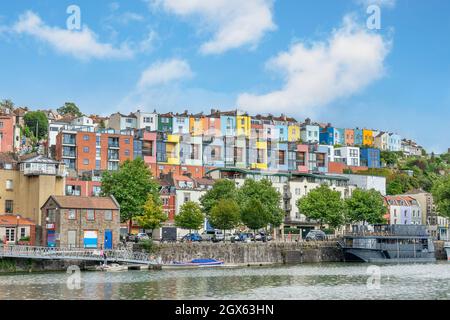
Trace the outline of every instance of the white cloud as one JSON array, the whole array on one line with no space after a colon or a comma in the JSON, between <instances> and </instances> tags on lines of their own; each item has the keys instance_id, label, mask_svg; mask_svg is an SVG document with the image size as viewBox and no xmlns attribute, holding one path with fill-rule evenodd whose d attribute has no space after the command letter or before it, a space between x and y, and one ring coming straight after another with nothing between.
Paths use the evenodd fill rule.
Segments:
<instances>
[{"instance_id":1,"label":"white cloud","mask_svg":"<svg viewBox=\"0 0 450 320\"><path fill-rule=\"evenodd\" d=\"M281 89L264 94L242 93L237 100L238 106L247 110L258 112L269 112L275 109L279 111L313 116L320 108L340 98L349 96L360 91L376 80L381 78L384 74L384 61L390 49L390 42L377 33L372 33L368 30L357 25L351 16L345 16L343 25L338 29L333 31L329 39L322 42L316 42L311 45L299 42L292 45L288 52L282 52L267 62L268 69L282 74L284 84Z\"/></svg>"},{"instance_id":2,"label":"white cloud","mask_svg":"<svg viewBox=\"0 0 450 320\"><path fill-rule=\"evenodd\" d=\"M156 42L159 40L159 36L157 32L153 30L150 30L147 34L145 38L139 42L139 51L142 52L149 52L153 50Z\"/></svg>"},{"instance_id":3,"label":"white cloud","mask_svg":"<svg viewBox=\"0 0 450 320\"><path fill-rule=\"evenodd\" d=\"M56 27L47 26L38 15L29 11L20 16L18 22L13 26L12 30L17 33L29 35L48 44L57 51L64 54L68 54L78 59L84 60L88 60L92 58L98 59L105 58L129 58L133 56L133 53L126 44L122 44L119 48L115 48L111 44L98 42L96 34L90 30L87 26L83 26L82 31L72 31Z\"/></svg>"},{"instance_id":4,"label":"white cloud","mask_svg":"<svg viewBox=\"0 0 450 320\"><path fill-rule=\"evenodd\" d=\"M381 7L393 8L396 4L396 0L355 0L357 3L363 6L367 7L371 5L377 5Z\"/></svg>"},{"instance_id":5,"label":"white cloud","mask_svg":"<svg viewBox=\"0 0 450 320\"><path fill-rule=\"evenodd\" d=\"M188 1L184 0L150 0L152 7L161 7L170 12L182 17L187 17L195 19L202 31L213 33L212 39L202 44L200 51L205 54L218 54L244 46L250 46L255 47L267 32L272 31L276 29L272 15L273 0L192 0Z\"/></svg>"},{"instance_id":6,"label":"white cloud","mask_svg":"<svg viewBox=\"0 0 450 320\"><path fill-rule=\"evenodd\" d=\"M160 61L153 64L142 72L140 79L138 83L138 89L143 90L150 87L166 84L176 81L193 77L193 73L189 64L185 60L175 59L170 60Z\"/></svg>"}]
</instances>

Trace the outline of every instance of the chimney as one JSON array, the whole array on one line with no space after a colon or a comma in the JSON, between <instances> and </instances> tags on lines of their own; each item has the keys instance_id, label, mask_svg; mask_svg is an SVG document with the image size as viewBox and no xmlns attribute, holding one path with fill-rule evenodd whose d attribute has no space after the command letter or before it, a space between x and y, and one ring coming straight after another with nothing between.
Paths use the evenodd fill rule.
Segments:
<instances>
[{"instance_id":1,"label":"chimney","mask_svg":"<svg viewBox=\"0 0 450 320\"><path fill-rule=\"evenodd\" d=\"M311 124L311 119L310 118L306 118L305 121L306 124L309 125Z\"/></svg>"}]
</instances>

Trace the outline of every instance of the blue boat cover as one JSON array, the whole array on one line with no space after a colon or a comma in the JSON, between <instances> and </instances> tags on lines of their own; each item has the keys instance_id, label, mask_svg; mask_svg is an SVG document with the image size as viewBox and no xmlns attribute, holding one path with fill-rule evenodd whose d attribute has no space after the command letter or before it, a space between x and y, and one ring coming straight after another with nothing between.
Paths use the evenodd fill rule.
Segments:
<instances>
[{"instance_id":1,"label":"blue boat cover","mask_svg":"<svg viewBox=\"0 0 450 320\"><path fill-rule=\"evenodd\" d=\"M190 263L207 263L218 262L217 260L213 259L194 259L190 261L192 262Z\"/></svg>"}]
</instances>

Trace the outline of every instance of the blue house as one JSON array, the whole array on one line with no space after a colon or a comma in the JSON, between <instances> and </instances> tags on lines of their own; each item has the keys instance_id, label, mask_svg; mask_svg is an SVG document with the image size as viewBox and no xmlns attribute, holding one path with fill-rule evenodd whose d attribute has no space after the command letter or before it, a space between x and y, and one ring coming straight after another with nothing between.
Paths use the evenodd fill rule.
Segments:
<instances>
[{"instance_id":1,"label":"blue house","mask_svg":"<svg viewBox=\"0 0 450 320\"><path fill-rule=\"evenodd\" d=\"M323 128L321 129L320 134L320 144L329 145L334 145L335 143L335 130L333 127L329 126L325 128Z\"/></svg>"},{"instance_id":2,"label":"blue house","mask_svg":"<svg viewBox=\"0 0 450 320\"><path fill-rule=\"evenodd\" d=\"M358 128L354 129L354 145L357 146L362 146L363 144L363 130Z\"/></svg>"},{"instance_id":3,"label":"blue house","mask_svg":"<svg viewBox=\"0 0 450 320\"><path fill-rule=\"evenodd\" d=\"M381 167L380 158L380 151L379 149L371 148L361 148L360 151L360 165L362 166L366 166L369 168L379 168Z\"/></svg>"}]
</instances>

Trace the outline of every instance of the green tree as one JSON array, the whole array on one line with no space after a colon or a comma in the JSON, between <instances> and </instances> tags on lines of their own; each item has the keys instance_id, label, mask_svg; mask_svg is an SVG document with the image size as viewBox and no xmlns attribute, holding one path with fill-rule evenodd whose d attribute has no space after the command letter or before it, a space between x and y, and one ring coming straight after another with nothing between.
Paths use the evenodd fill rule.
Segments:
<instances>
[{"instance_id":1,"label":"green tree","mask_svg":"<svg viewBox=\"0 0 450 320\"><path fill-rule=\"evenodd\" d=\"M182 205L180 209L180 213L175 217L175 222L178 227L189 230L190 234L192 230L196 230L200 229L204 222L204 214L203 214L200 206L196 203L192 201L188 201Z\"/></svg>"},{"instance_id":2,"label":"green tree","mask_svg":"<svg viewBox=\"0 0 450 320\"><path fill-rule=\"evenodd\" d=\"M352 192L352 197L345 200L347 211L346 217L349 222L366 222L370 224L382 223L386 221L385 220L384 216L387 210L384 204L382 196L379 192L373 189L369 190L364 190L357 188Z\"/></svg>"},{"instance_id":3,"label":"green tree","mask_svg":"<svg viewBox=\"0 0 450 320\"><path fill-rule=\"evenodd\" d=\"M167 221L168 218L166 213L164 212L161 204L156 202L152 194L149 193L146 201L142 209L142 214L135 217L135 220L141 228L146 229L151 229L153 234L153 229L160 228L163 222Z\"/></svg>"},{"instance_id":4,"label":"green tree","mask_svg":"<svg viewBox=\"0 0 450 320\"><path fill-rule=\"evenodd\" d=\"M8 109L13 110L15 105L13 101L9 99L3 99L0 103L0 108L4 109Z\"/></svg>"},{"instance_id":5,"label":"green tree","mask_svg":"<svg viewBox=\"0 0 450 320\"><path fill-rule=\"evenodd\" d=\"M76 105L75 103L71 102L66 102L63 106L57 109L57 112L62 115L73 115L79 117L83 116L83 114L80 110Z\"/></svg>"},{"instance_id":6,"label":"green tree","mask_svg":"<svg viewBox=\"0 0 450 320\"><path fill-rule=\"evenodd\" d=\"M29 131L32 135L40 140L46 136L48 131L48 121L47 117L45 113L41 111L31 111L27 113L26 113L24 117L24 122ZM37 132L37 137L36 135Z\"/></svg>"},{"instance_id":7,"label":"green tree","mask_svg":"<svg viewBox=\"0 0 450 320\"><path fill-rule=\"evenodd\" d=\"M238 202L244 206L245 206L247 202L253 199L259 200L262 206L263 210L268 211L264 212L263 216L268 217L266 225L270 224L275 227L278 227L283 221L284 213L281 207L281 196L279 192L274 188L271 181L267 179L263 179L259 181L256 181L252 179L246 179L243 186L239 189L238 194Z\"/></svg>"},{"instance_id":8,"label":"green tree","mask_svg":"<svg viewBox=\"0 0 450 320\"><path fill-rule=\"evenodd\" d=\"M300 212L309 218L319 221L321 228L323 224L327 224L334 228L341 226L344 222L345 204L341 197L340 192L331 190L328 186L324 184L317 188L312 190L304 197L299 199L296 204Z\"/></svg>"},{"instance_id":9,"label":"green tree","mask_svg":"<svg viewBox=\"0 0 450 320\"><path fill-rule=\"evenodd\" d=\"M235 200L229 199L221 199L213 206L209 215L208 219L213 228L223 230L225 237L225 230L230 230L236 228L240 223L240 209L238 205Z\"/></svg>"},{"instance_id":10,"label":"green tree","mask_svg":"<svg viewBox=\"0 0 450 320\"><path fill-rule=\"evenodd\" d=\"M148 199L150 193L153 197L155 204L160 205L161 201L159 195L159 186L153 178L149 169L145 163L140 157L132 161L128 160L121 165L118 171L108 172L104 172L102 178L102 192L103 196L114 195L121 207L121 218L122 222L129 221L134 217L140 215L143 209L144 204Z\"/></svg>"},{"instance_id":11,"label":"green tree","mask_svg":"<svg viewBox=\"0 0 450 320\"><path fill-rule=\"evenodd\" d=\"M221 179L223 180L218 180L214 183L213 188L209 190L200 198L200 202L202 207L202 209L206 216L209 216L213 207L222 199L236 200L237 192L236 185L234 181L226 179Z\"/></svg>"},{"instance_id":12,"label":"green tree","mask_svg":"<svg viewBox=\"0 0 450 320\"><path fill-rule=\"evenodd\" d=\"M450 175L446 175L437 180L434 184L432 189L432 193L437 209L438 213L443 216L450 218Z\"/></svg>"},{"instance_id":13,"label":"green tree","mask_svg":"<svg viewBox=\"0 0 450 320\"><path fill-rule=\"evenodd\" d=\"M270 211L266 210L260 200L256 198L250 198L245 204L241 211L241 219L245 226L252 230L256 231L267 226L271 218Z\"/></svg>"}]
</instances>

